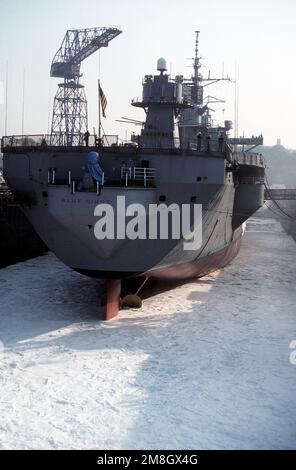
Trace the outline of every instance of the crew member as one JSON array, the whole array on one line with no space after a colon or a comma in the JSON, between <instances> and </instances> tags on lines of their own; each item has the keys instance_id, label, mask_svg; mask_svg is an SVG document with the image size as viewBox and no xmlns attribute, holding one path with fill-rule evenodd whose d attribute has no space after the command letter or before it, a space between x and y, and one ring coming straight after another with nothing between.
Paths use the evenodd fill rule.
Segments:
<instances>
[{"instance_id":1,"label":"crew member","mask_svg":"<svg viewBox=\"0 0 296 470\"><path fill-rule=\"evenodd\" d=\"M89 145L89 140L90 134L88 130L87 130L84 135L84 140L87 148Z\"/></svg>"}]
</instances>

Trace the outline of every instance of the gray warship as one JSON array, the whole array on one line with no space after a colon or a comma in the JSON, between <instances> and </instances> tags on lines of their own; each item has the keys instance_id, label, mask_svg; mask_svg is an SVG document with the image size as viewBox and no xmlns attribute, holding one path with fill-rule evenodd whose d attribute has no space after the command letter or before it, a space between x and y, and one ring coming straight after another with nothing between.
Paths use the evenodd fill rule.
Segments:
<instances>
[{"instance_id":1,"label":"gray warship","mask_svg":"<svg viewBox=\"0 0 296 470\"><path fill-rule=\"evenodd\" d=\"M51 76L65 79L59 85L55 100L51 135L3 136L2 141L5 179L18 200L25 214L46 245L68 266L84 275L108 280L106 319L110 318L118 312L121 281L132 278L147 279L186 279L203 276L228 264L239 251L244 233L244 222L263 205L265 168L262 156L252 150L263 142L262 136L247 138L230 138L231 122L226 120L221 126L213 124L210 107L204 96L204 87L216 82L221 78L204 78L200 72L199 36L197 31L192 75L189 79L179 75L173 78L168 74L165 59L158 59L156 74L144 76L142 97L133 99L131 105L145 110L145 118L139 135L133 134L130 142L120 144L117 136L95 135L88 134L86 103L83 87L80 83L80 62L120 34L117 28L95 28L86 30L68 31L51 67ZM126 204L139 203L146 209L150 205L202 205L202 244L193 250L184 250L184 240L174 238L171 233L166 239L126 239L120 238L99 240L93 235L96 222L95 208L103 204L110 204L116 213L118 196L124 196ZM79 183L84 179L86 158L92 151L100 155L104 181L79 191ZM122 216L117 213L117 221Z\"/></svg>"}]
</instances>

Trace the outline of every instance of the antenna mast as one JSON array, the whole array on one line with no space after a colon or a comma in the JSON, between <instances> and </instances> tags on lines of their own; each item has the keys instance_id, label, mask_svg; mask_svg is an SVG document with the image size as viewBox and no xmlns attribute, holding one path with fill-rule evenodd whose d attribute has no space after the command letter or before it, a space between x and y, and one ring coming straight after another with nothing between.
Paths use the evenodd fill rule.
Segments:
<instances>
[{"instance_id":1,"label":"antenna mast","mask_svg":"<svg viewBox=\"0 0 296 470\"><path fill-rule=\"evenodd\" d=\"M199 79L198 76L198 74L200 66L199 59L200 61L199 54L199 35L200 31L195 31L196 35L195 49L194 68L194 77L195 83L196 85Z\"/></svg>"},{"instance_id":2,"label":"antenna mast","mask_svg":"<svg viewBox=\"0 0 296 470\"><path fill-rule=\"evenodd\" d=\"M4 131L6 137L7 135L7 131L8 125L7 127L8 119L8 60L6 63L6 71L5 88L5 129Z\"/></svg>"},{"instance_id":3,"label":"antenna mast","mask_svg":"<svg viewBox=\"0 0 296 470\"><path fill-rule=\"evenodd\" d=\"M21 134L24 135L24 129L25 111L25 68L23 71L23 76L22 93L22 121L21 130Z\"/></svg>"}]
</instances>

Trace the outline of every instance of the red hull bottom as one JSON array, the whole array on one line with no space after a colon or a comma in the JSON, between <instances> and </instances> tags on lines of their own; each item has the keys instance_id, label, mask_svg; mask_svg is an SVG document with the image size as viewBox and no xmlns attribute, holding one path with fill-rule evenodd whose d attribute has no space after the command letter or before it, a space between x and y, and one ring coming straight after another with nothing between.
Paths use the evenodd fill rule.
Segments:
<instances>
[{"instance_id":1,"label":"red hull bottom","mask_svg":"<svg viewBox=\"0 0 296 470\"><path fill-rule=\"evenodd\" d=\"M240 249L242 241L242 236L221 250L203 257L197 259L191 263L181 264L164 268L153 270L146 273L147 276L160 279L166 279L179 280L188 279L196 277L198 278L206 275L218 269L222 268L232 261L232 259L236 256Z\"/></svg>"},{"instance_id":2,"label":"red hull bottom","mask_svg":"<svg viewBox=\"0 0 296 470\"><path fill-rule=\"evenodd\" d=\"M242 236L240 238L221 250L198 259L191 263L159 269L147 272L145 276L157 279L170 280L183 280L193 278L198 278L204 276L225 266L232 261L239 251L242 241ZM107 297L105 319L109 320L118 314L120 306L121 280L107 280Z\"/></svg>"}]
</instances>

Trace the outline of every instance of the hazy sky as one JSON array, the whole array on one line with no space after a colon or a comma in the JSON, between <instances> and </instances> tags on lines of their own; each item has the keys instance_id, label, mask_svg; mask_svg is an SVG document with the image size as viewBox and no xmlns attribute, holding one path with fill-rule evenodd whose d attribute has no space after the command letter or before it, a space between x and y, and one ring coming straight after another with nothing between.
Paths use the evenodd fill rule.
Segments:
<instances>
[{"instance_id":1,"label":"hazy sky","mask_svg":"<svg viewBox=\"0 0 296 470\"><path fill-rule=\"evenodd\" d=\"M204 60L203 73L207 75L209 68L212 76L221 74L223 62L225 73L234 78L236 61L239 68L239 134L251 135L263 133L266 144L275 144L278 137L286 147L296 148L296 0L144 0L0 0L0 80L5 83L6 65L8 61L8 134L19 134L21 130L23 73L25 73L25 133L37 134L48 132L49 98L52 103L59 79L49 78L50 65L67 29L115 25L124 32L111 42L108 47L88 58L82 65L82 81L86 86L89 108L89 130L97 125L97 80L100 71L101 83L108 100L107 117L103 122L106 133L118 133L124 138L126 133L139 129L115 122L123 116L142 120L145 112L130 106L131 98L141 95L142 76L155 72L157 58L162 56L166 58L173 74L191 75L189 58L194 56L194 30L200 29L200 52ZM225 119L234 119L234 84L223 83L207 90L209 94L228 100L226 104L218 107L215 118L221 122L224 114ZM4 134L4 105L0 104L0 134Z\"/></svg>"}]
</instances>

